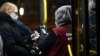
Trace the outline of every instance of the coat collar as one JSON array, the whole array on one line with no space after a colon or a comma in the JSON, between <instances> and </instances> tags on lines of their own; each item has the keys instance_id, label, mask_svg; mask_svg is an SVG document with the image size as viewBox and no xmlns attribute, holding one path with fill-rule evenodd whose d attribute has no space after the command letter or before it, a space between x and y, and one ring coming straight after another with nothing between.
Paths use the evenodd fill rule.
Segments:
<instances>
[{"instance_id":1,"label":"coat collar","mask_svg":"<svg viewBox=\"0 0 100 56\"><path fill-rule=\"evenodd\" d=\"M0 22L4 22L12 24L15 23L11 17L7 14L3 12L0 12Z\"/></svg>"}]
</instances>

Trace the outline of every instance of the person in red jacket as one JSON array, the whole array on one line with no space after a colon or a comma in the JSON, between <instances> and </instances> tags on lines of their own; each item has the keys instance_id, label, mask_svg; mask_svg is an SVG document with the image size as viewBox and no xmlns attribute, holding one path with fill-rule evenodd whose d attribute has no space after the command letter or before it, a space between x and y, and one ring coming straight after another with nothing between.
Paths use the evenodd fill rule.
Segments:
<instances>
[{"instance_id":1,"label":"person in red jacket","mask_svg":"<svg viewBox=\"0 0 100 56\"><path fill-rule=\"evenodd\" d=\"M53 30L53 31L48 34L46 38L42 41L41 42L39 45L41 50L42 50L44 54L42 55L45 56L69 56L69 54L67 46L69 44L71 44L72 38L72 26L71 11L71 6L69 5L65 5L60 7L55 11L55 22L56 26Z\"/></svg>"}]
</instances>

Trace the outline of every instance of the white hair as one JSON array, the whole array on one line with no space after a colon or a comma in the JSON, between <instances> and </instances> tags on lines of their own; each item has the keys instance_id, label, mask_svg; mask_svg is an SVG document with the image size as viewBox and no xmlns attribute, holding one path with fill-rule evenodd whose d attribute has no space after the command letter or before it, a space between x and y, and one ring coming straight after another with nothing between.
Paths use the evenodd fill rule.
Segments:
<instances>
[{"instance_id":1,"label":"white hair","mask_svg":"<svg viewBox=\"0 0 100 56\"><path fill-rule=\"evenodd\" d=\"M14 12L18 12L18 9L16 5L10 2L7 2L3 4L0 9L0 12L5 12L9 14L10 13Z\"/></svg>"}]
</instances>

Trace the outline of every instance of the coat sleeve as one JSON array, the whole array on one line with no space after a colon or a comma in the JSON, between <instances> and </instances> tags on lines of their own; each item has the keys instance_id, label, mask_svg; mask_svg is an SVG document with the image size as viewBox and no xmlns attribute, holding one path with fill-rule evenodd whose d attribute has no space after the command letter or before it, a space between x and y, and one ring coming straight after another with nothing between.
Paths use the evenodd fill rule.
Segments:
<instances>
[{"instance_id":1,"label":"coat sleeve","mask_svg":"<svg viewBox=\"0 0 100 56\"><path fill-rule=\"evenodd\" d=\"M33 34L34 32L29 28L22 22L19 20L15 20L15 21L17 24L21 29L21 30L25 31L26 34L29 35Z\"/></svg>"},{"instance_id":2,"label":"coat sleeve","mask_svg":"<svg viewBox=\"0 0 100 56\"><path fill-rule=\"evenodd\" d=\"M0 32L1 32L4 44L4 46L7 52L10 53L15 54L13 55L25 56L29 56L29 51L27 50L28 49L22 46L17 44L13 37L13 33L12 35L13 31L12 33L11 28L7 27L3 27L5 28L0 28Z\"/></svg>"},{"instance_id":3,"label":"coat sleeve","mask_svg":"<svg viewBox=\"0 0 100 56\"><path fill-rule=\"evenodd\" d=\"M54 32L53 31L51 32L46 36L44 38L46 39L41 39L44 37L40 37L40 39L38 43L39 46L42 51L45 52L47 51L48 52L53 45L54 41L55 43L56 37L56 36Z\"/></svg>"}]
</instances>

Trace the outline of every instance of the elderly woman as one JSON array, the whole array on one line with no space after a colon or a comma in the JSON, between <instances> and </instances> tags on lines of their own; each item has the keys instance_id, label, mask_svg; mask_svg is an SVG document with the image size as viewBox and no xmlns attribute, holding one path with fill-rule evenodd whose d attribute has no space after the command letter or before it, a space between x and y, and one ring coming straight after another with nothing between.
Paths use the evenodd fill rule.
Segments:
<instances>
[{"instance_id":1,"label":"elderly woman","mask_svg":"<svg viewBox=\"0 0 100 56\"><path fill-rule=\"evenodd\" d=\"M27 31L22 30L19 26L14 20L15 20L19 17L18 16L16 13L18 12L17 6L14 4L10 2L8 2L4 3L1 7L0 12L0 32L3 40L4 46L4 50L7 54L7 56L31 56L39 54L39 51L37 47L36 49L33 45L33 42L34 38L32 38L32 40L30 35L26 35Z\"/></svg>"},{"instance_id":2,"label":"elderly woman","mask_svg":"<svg viewBox=\"0 0 100 56\"><path fill-rule=\"evenodd\" d=\"M68 44L71 44L72 36L72 32L71 34L72 30L72 26L71 11L71 6L69 5L64 5L66 6L62 6L57 9L55 13L55 22L56 26L53 30L53 32L49 33L46 38L46 39L42 41L44 42L39 43L39 46L40 48L43 52L43 56L69 56L68 50L67 47Z\"/></svg>"}]
</instances>

